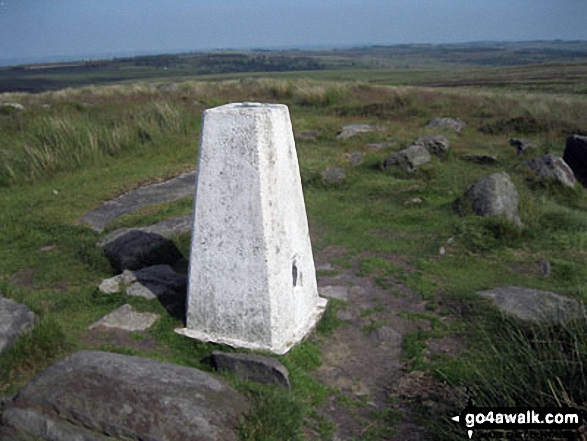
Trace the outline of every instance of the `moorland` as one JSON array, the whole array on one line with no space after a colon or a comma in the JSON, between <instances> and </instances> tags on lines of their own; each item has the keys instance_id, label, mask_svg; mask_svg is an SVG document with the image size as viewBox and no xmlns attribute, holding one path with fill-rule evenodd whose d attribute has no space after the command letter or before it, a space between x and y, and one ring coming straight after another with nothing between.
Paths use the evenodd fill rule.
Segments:
<instances>
[{"instance_id":1,"label":"moorland","mask_svg":"<svg viewBox=\"0 0 587 441\"><path fill-rule=\"evenodd\" d=\"M567 136L587 134L587 42L537 42L533 43L380 47L327 51L265 51L192 54L4 68L0 69L0 102L22 105L0 107L0 294L28 305L40 318L34 329L0 357L0 395L10 396L47 365L81 349L95 349L147 357L211 371L209 356L219 346L186 339L172 332L183 323L157 302L98 291L100 281L115 274L96 243L107 233L121 227L143 226L192 211L193 198L150 206L112 222L99 234L78 219L105 201L145 184L170 178L195 168L203 110L230 102L255 101L287 104L290 109L315 257L331 266L318 272L319 285L347 275L372 294L367 303L333 300L313 336L279 358L290 371L292 391L227 378L240 390L249 395L257 407L241 427L242 439L409 439L463 439L465 432L449 420L471 399L479 406L572 406L586 410L587 321L583 318L566 323L531 324L503 315L476 294L481 290L512 285L551 291L579 301L587 300L587 196L580 184L571 189L520 171L518 164L549 153L562 157ZM342 385L325 377L323 368L344 365L341 338L351 335L361 342L379 329L392 327L403 321L398 374L361 388L359 375ZM520 194L521 227L501 218L488 218L455 209L455 203L479 178L506 170ZM451 141L448 152L411 173L383 168L384 159L423 136L443 134ZM162 315L151 330L121 334L89 331L87 326L122 304ZM427 127L430 120L438 117L461 118L467 125L458 132ZM338 136L345 124L368 123L381 129L342 139ZM338 166L346 175L340 183L324 181L323 171ZM536 146L520 156L508 141L521 137ZM384 343L376 342L360 354L366 368ZM172 238L184 255L189 255L189 233ZM492 155L497 161L488 164L467 161L467 155ZM348 160L357 151L362 155L358 164ZM540 270L546 260L551 270Z\"/></svg>"}]
</instances>

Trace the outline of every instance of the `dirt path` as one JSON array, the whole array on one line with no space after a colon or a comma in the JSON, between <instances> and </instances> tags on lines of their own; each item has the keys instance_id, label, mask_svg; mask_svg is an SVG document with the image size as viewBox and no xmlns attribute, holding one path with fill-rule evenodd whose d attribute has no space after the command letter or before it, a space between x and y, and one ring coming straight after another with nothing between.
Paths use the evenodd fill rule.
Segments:
<instances>
[{"instance_id":1,"label":"dirt path","mask_svg":"<svg viewBox=\"0 0 587 441\"><path fill-rule=\"evenodd\" d=\"M424 439L424 432L414 422L406 395L419 394L418 388L429 387L418 373L407 374L401 358L403 340L408 333L430 329L430 321L415 316L428 312L423 301L418 293L390 278L388 289L382 289L370 277L356 277L360 258L356 258L351 267L347 269L336 267L336 275L318 278L320 296L341 299L347 304L339 310L338 317L344 322L333 334L321 344L323 366L316 372L317 379L333 388L328 401L320 410L335 426L335 440L367 439L414 440ZM326 267L342 253L340 249L329 247L315 257L317 268ZM434 352L447 352L454 349L454 342L449 339L434 340ZM307 434L312 439L314 434Z\"/></svg>"}]
</instances>

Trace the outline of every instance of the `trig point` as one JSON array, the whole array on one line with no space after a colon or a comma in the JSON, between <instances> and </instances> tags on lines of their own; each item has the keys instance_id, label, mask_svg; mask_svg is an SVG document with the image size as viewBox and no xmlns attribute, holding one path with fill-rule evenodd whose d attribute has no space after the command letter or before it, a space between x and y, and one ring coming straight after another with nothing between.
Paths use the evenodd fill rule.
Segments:
<instances>
[{"instance_id":1,"label":"trig point","mask_svg":"<svg viewBox=\"0 0 587 441\"><path fill-rule=\"evenodd\" d=\"M244 348L268 350L278 354L285 353L305 336L317 322L326 305L326 300L318 296L314 264L292 127L287 106L279 104L234 103L207 110L204 114L196 182L194 222L191 247L187 306L187 328L176 330L185 336Z\"/></svg>"}]
</instances>

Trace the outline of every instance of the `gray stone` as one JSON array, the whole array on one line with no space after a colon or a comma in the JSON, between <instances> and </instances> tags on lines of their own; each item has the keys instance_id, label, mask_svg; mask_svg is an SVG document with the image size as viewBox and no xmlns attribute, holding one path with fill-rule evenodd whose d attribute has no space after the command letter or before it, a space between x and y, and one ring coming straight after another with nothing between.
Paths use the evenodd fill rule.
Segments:
<instances>
[{"instance_id":1,"label":"gray stone","mask_svg":"<svg viewBox=\"0 0 587 441\"><path fill-rule=\"evenodd\" d=\"M576 179L585 187L587 187L587 136L574 135L567 138L566 144L563 156L563 159L573 172Z\"/></svg>"},{"instance_id":2,"label":"gray stone","mask_svg":"<svg viewBox=\"0 0 587 441\"><path fill-rule=\"evenodd\" d=\"M458 118L448 118L444 117L442 118L436 118L432 120L428 123L427 127L431 128L446 129L453 130L459 132L467 125L462 119Z\"/></svg>"},{"instance_id":3,"label":"gray stone","mask_svg":"<svg viewBox=\"0 0 587 441\"><path fill-rule=\"evenodd\" d=\"M497 159L496 156L490 155L478 154L467 154L460 157L464 160L472 162L479 163L477 164L489 165L497 163Z\"/></svg>"},{"instance_id":4,"label":"gray stone","mask_svg":"<svg viewBox=\"0 0 587 441\"><path fill-rule=\"evenodd\" d=\"M156 234L143 232L135 230L132 230L108 243L104 247L104 252L112 267L117 272L121 272L126 269L135 270L154 265L163 264L173 264L184 258L181 253L172 241Z\"/></svg>"},{"instance_id":5,"label":"gray stone","mask_svg":"<svg viewBox=\"0 0 587 441\"><path fill-rule=\"evenodd\" d=\"M251 354L235 353L227 353L214 351L211 356L212 364L220 371L225 371L233 373L238 379L249 380L266 384L271 384L283 387L289 390L290 384L287 370L280 362L273 358Z\"/></svg>"},{"instance_id":6,"label":"gray stone","mask_svg":"<svg viewBox=\"0 0 587 441\"><path fill-rule=\"evenodd\" d=\"M399 346L401 345L403 339L402 335L390 326L382 326L375 329L368 335L371 339L382 342L389 342Z\"/></svg>"},{"instance_id":7,"label":"gray stone","mask_svg":"<svg viewBox=\"0 0 587 441\"><path fill-rule=\"evenodd\" d=\"M98 242L97 246L102 248L114 240L130 231L135 230L150 233L157 234L163 237L168 238L181 234L191 232L192 226L192 214L170 218L148 226L128 228L122 228L112 231Z\"/></svg>"},{"instance_id":8,"label":"gray stone","mask_svg":"<svg viewBox=\"0 0 587 441\"><path fill-rule=\"evenodd\" d=\"M215 440L238 440L237 430L243 416L251 407L247 400L224 382L196 369L142 358L104 352L80 351L51 366L33 378L7 407L2 416L2 424L22 434L53 441L108 440L116 439L156 441Z\"/></svg>"},{"instance_id":9,"label":"gray stone","mask_svg":"<svg viewBox=\"0 0 587 441\"><path fill-rule=\"evenodd\" d=\"M471 203L473 211L478 215L492 217L499 217L503 216L511 220L519 226L523 226L518 214L519 198L517 190L514 184L507 173L503 172L490 175L480 180L468 189L466 195Z\"/></svg>"},{"instance_id":10,"label":"gray stone","mask_svg":"<svg viewBox=\"0 0 587 441\"><path fill-rule=\"evenodd\" d=\"M346 139L361 133L364 133L374 131L380 131L384 129L380 126L365 124L351 124L349 125L344 125L342 131L337 135L337 139Z\"/></svg>"},{"instance_id":11,"label":"gray stone","mask_svg":"<svg viewBox=\"0 0 587 441\"><path fill-rule=\"evenodd\" d=\"M20 335L33 327L35 319L35 314L26 306L4 297L0 297L0 354L14 344Z\"/></svg>"},{"instance_id":12,"label":"gray stone","mask_svg":"<svg viewBox=\"0 0 587 441\"><path fill-rule=\"evenodd\" d=\"M441 156L445 154L449 150L450 143L447 137L443 135L430 135L419 138L414 144L415 144L424 146L430 153L437 156Z\"/></svg>"},{"instance_id":13,"label":"gray stone","mask_svg":"<svg viewBox=\"0 0 587 441\"><path fill-rule=\"evenodd\" d=\"M153 313L141 313L134 311L131 305L125 304L90 325L88 329L94 329L98 327L113 328L134 332L140 331L144 331L150 328L160 316L160 315Z\"/></svg>"},{"instance_id":14,"label":"gray stone","mask_svg":"<svg viewBox=\"0 0 587 441\"><path fill-rule=\"evenodd\" d=\"M346 176L343 170L337 167L330 167L322 172L321 175L323 182L327 184L337 184L342 182L345 180Z\"/></svg>"},{"instance_id":15,"label":"gray stone","mask_svg":"<svg viewBox=\"0 0 587 441\"><path fill-rule=\"evenodd\" d=\"M510 140L510 145L516 148L517 150L517 155L520 155L524 153L529 149L532 149L536 147L527 141L522 139L513 138L511 139Z\"/></svg>"},{"instance_id":16,"label":"gray stone","mask_svg":"<svg viewBox=\"0 0 587 441\"><path fill-rule=\"evenodd\" d=\"M106 225L112 221L122 216L136 211L144 207L149 205L172 201L186 197L193 196L195 188L195 171L185 173L174 178L160 183L151 184L126 193L116 198L106 202L96 209L82 216L81 220L86 223L93 229L99 232L103 231Z\"/></svg>"},{"instance_id":17,"label":"gray stone","mask_svg":"<svg viewBox=\"0 0 587 441\"><path fill-rule=\"evenodd\" d=\"M523 320L537 323L542 322L562 323L571 319L582 317L585 312L583 306L574 300L548 291L543 291L530 288L510 286L500 287L489 290L478 292L481 296L490 300L504 313Z\"/></svg>"},{"instance_id":18,"label":"gray stone","mask_svg":"<svg viewBox=\"0 0 587 441\"><path fill-rule=\"evenodd\" d=\"M120 292L121 290L122 275L118 275L111 278L105 279L101 282L99 286L99 290L104 293L109 294Z\"/></svg>"},{"instance_id":19,"label":"gray stone","mask_svg":"<svg viewBox=\"0 0 587 441\"><path fill-rule=\"evenodd\" d=\"M526 167L534 171L536 175L539 179L548 179L555 180L568 187L574 187L576 180L572 170L563 159L552 154L548 154L543 157L535 158L521 165L521 167Z\"/></svg>"},{"instance_id":20,"label":"gray stone","mask_svg":"<svg viewBox=\"0 0 587 441\"><path fill-rule=\"evenodd\" d=\"M549 261L544 259L539 262L541 274L546 277L548 277L551 275L552 269L551 265Z\"/></svg>"},{"instance_id":21,"label":"gray stone","mask_svg":"<svg viewBox=\"0 0 587 441\"><path fill-rule=\"evenodd\" d=\"M407 172L412 173L420 166L431 161L431 157L430 154L426 148L420 145L413 145L394 154L388 157L384 162L384 168L388 169L396 166Z\"/></svg>"},{"instance_id":22,"label":"gray stone","mask_svg":"<svg viewBox=\"0 0 587 441\"><path fill-rule=\"evenodd\" d=\"M360 152L354 152L349 155L349 160L350 164L354 166L358 166L361 165L362 161L362 153Z\"/></svg>"}]
</instances>

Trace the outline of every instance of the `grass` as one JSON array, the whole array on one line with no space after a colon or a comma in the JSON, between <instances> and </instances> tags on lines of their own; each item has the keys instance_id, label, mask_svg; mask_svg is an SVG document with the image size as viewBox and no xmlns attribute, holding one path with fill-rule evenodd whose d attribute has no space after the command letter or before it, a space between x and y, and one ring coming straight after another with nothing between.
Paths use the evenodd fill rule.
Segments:
<instances>
[{"instance_id":1,"label":"grass","mask_svg":"<svg viewBox=\"0 0 587 441\"><path fill-rule=\"evenodd\" d=\"M5 94L1 100L21 102L26 110L0 113L0 290L3 295L29 305L39 316L39 325L0 358L0 394L12 394L32 376L52 361L80 349L100 349L135 354L211 371L209 355L217 346L183 338L172 331L182 325L181 318L172 316L158 303L98 293L95 286L112 273L107 261L95 245L101 236L78 222L80 216L110 198L148 182L165 179L195 167L202 109L232 101L284 102L289 106L295 134L319 129L318 139L298 139L297 147L307 209L316 249L332 245L345 250L332 264L350 269L358 261L357 275L373 278L380 287L389 289L393 280L419 293L427 313L403 317L409 320L429 320L432 330L409 333L404 342L403 358L412 370L429 371L455 388L470 387L480 403L495 405L519 401L557 405L557 400L584 407L587 386L581 373L585 330L580 321L561 328L534 328L499 317L477 302L475 291L505 285L518 285L550 290L582 300L586 300L587 252L587 198L583 188L567 189L548 182L540 182L515 168L522 160L508 143L510 137L523 136L539 147L529 155L562 154L567 134L587 129L581 116L586 103L585 96L465 89L373 86L380 72L369 72L362 82L323 82L313 79L275 78L243 78L218 82L184 81L176 92L164 93L146 83L85 87L35 95ZM308 340L280 358L290 371L292 392L229 380L254 400L257 409L241 427L244 440L301 439L307 427L324 439L332 438L334 429L317 410L330 391L311 375L322 363L317 344ZM520 194L520 215L526 227L519 229L502 220L479 218L468 212L455 210L454 202L479 178L504 169L510 174ZM447 157L437 159L411 176L381 170L384 158L431 131L425 124L434 116L460 117L468 123L461 133L446 133L451 145ZM156 312L163 316L149 332L131 334L129 342L153 341L152 350L137 349L134 344L92 343L87 326L126 301L138 310ZM150 207L116 220L106 230L154 223L167 217L191 213L193 199L186 199ZM430 359L424 356L428 340L459 332L471 350L459 356ZM331 299L314 338L326 342L340 324L336 311L346 305ZM383 411L372 417L375 423L362 439L384 439L392 435L382 429L398 423L396 413ZM341 140L335 137L344 124L359 122L381 125L383 130ZM329 188L315 178L328 166L340 166L348 176L345 185ZM494 154L500 164L488 166L462 161L461 156L471 153ZM352 167L347 155L358 150L364 153L362 165ZM173 238L184 254L189 252L189 234ZM539 260L550 261L553 273L547 278L539 272ZM455 325L441 325L440 314L452 316ZM427 416L433 432L440 428L438 417ZM387 143L387 147L370 151L368 143ZM377 314L377 306L362 312L363 318ZM364 331L369 332L382 324L372 320Z\"/></svg>"}]
</instances>

